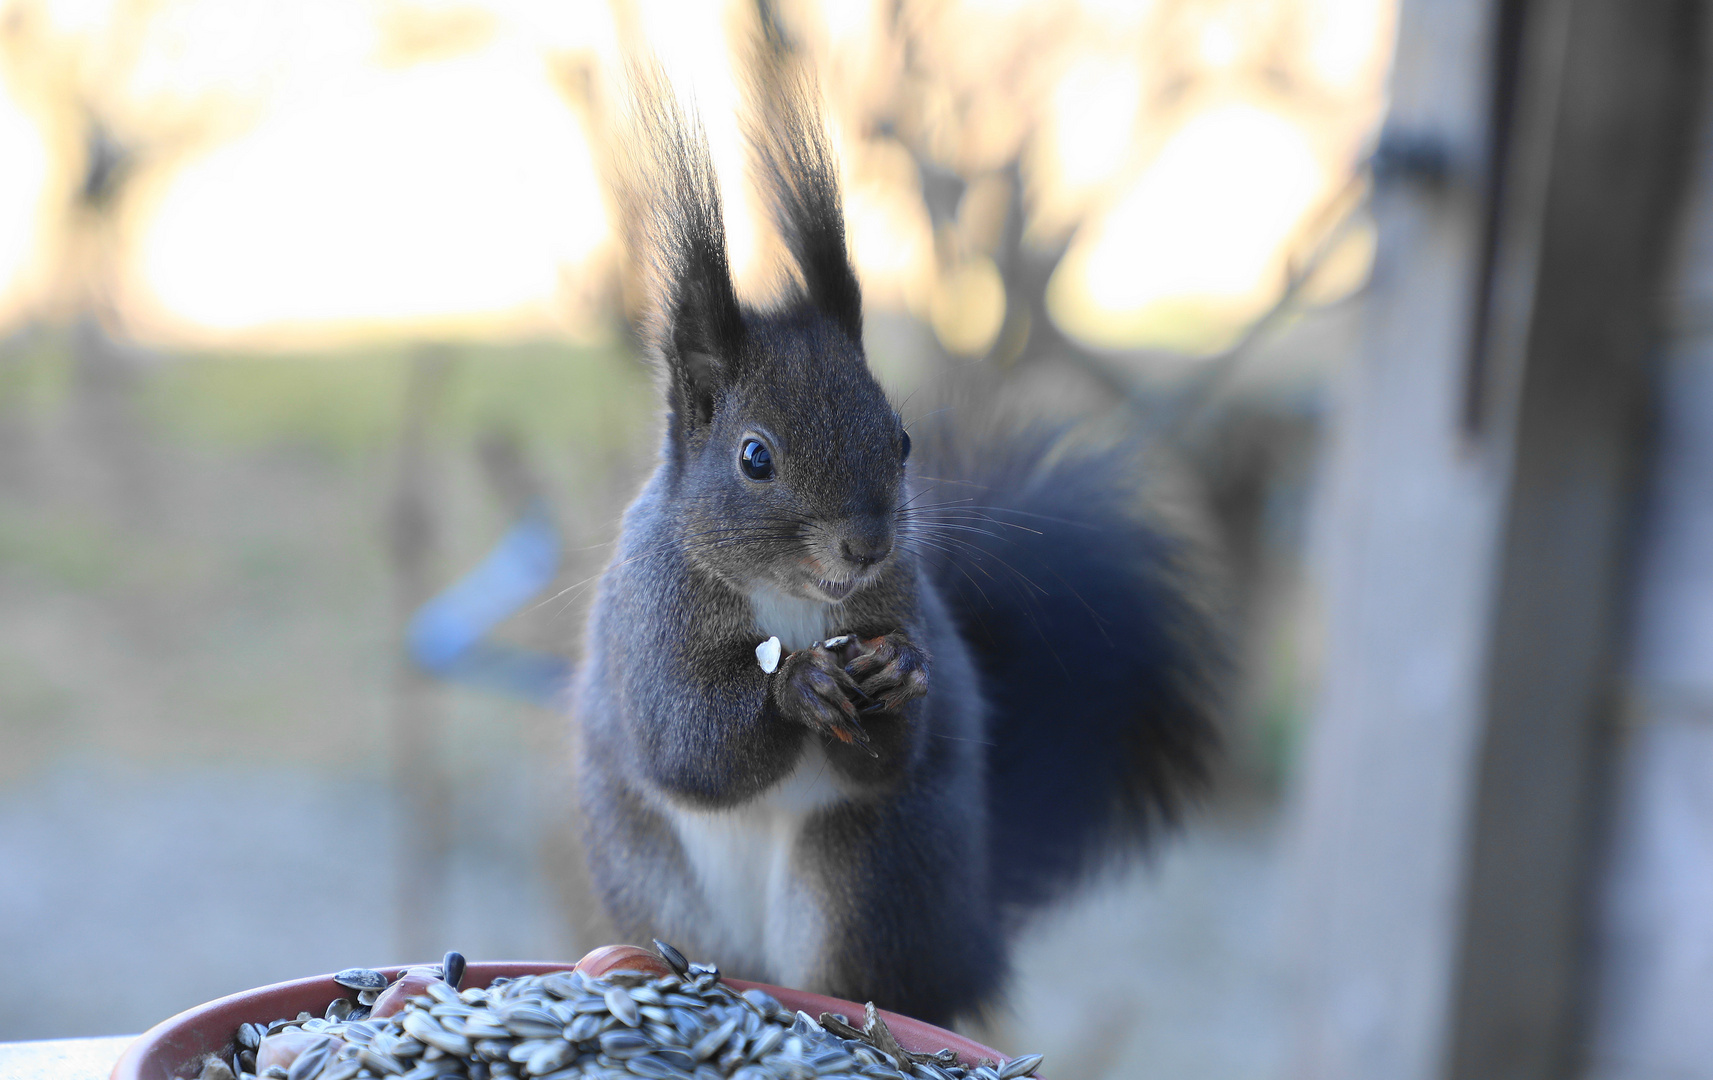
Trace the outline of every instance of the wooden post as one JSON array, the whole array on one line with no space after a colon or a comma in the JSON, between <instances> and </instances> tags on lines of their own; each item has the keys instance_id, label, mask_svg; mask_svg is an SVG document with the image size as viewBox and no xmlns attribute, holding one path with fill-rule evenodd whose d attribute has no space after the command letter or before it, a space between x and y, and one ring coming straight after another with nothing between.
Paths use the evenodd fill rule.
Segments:
<instances>
[{"instance_id":1,"label":"wooden post","mask_svg":"<svg viewBox=\"0 0 1713 1080\"><path fill-rule=\"evenodd\" d=\"M1658 437L1637 582L1636 624L1624 723L1613 748L1618 765L1611 847L1604 866L1590 1075L1601 1080L1634 1080L1645 1077L1713 1078L1713 850L1713 507L1713 243L1713 85L1702 85L1697 172L1686 224L1679 232L1679 262L1668 295L1673 312L1659 395Z\"/></svg>"},{"instance_id":2,"label":"wooden post","mask_svg":"<svg viewBox=\"0 0 1713 1080\"><path fill-rule=\"evenodd\" d=\"M1596 844L1613 707L1628 583L1626 546L1635 526L1662 307L1658 302L1686 170L1701 48L1697 5L1687 0L1559 0L1530 6L1516 122L1518 149L1539 154L1538 221L1521 256L1531 262L1532 303L1521 356L1512 470L1486 663L1453 1024L1450 1074L1460 1080L1533 1080L1573 1075L1585 1049L1579 1023L1586 981L1587 877Z\"/></svg>"},{"instance_id":3,"label":"wooden post","mask_svg":"<svg viewBox=\"0 0 1713 1080\"><path fill-rule=\"evenodd\" d=\"M1624 585L1622 540L1632 524L1657 285L1674 211L1700 42L1688 0L1502 0L1498 3L1404 1L1391 124L1394 141L1437 146L1450 175L1434 184L1381 168L1375 208L1382 232L1365 352L1341 388L1318 527L1328 637L1322 697L1296 807L1296 939L1301 977L1296 1075L1321 1080L1564 1077L1576 1067L1578 990L1585 982L1583 900L1601 779L1594 751L1605 728Z\"/></svg>"}]
</instances>

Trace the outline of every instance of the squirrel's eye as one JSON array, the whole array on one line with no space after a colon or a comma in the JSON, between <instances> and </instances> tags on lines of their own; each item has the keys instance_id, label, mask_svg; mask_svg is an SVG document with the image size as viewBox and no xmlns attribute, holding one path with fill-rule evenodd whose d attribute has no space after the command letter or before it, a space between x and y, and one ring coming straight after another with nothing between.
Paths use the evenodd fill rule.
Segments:
<instances>
[{"instance_id":1,"label":"squirrel's eye","mask_svg":"<svg viewBox=\"0 0 1713 1080\"><path fill-rule=\"evenodd\" d=\"M744 441L740 450L740 466L744 474L750 479L756 481L766 481L773 478L774 470L770 449L759 440L751 438Z\"/></svg>"},{"instance_id":2,"label":"squirrel's eye","mask_svg":"<svg viewBox=\"0 0 1713 1080\"><path fill-rule=\"evenodd\" d=\"M901 462L907 462L909 458L912 444L909 434L906 431L902 433L902 443Z\"/></svg>"}]
</instances>

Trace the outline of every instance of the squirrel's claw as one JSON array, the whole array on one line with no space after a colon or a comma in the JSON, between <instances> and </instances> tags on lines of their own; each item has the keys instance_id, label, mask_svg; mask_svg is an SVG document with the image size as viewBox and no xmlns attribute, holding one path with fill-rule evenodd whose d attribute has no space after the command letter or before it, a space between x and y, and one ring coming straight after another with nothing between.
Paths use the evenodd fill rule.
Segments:
<instances>
[{"instance_id":1,"label":"squirrel's claw","mask_svg":"<svg viewBox=\"0 0 1713 1080\"><path fill-rule=\"evenodd\" d=\"M879 756L869 743L869 737L857 719L858 708L851 698L867 703L870 699L841 665L835 653L818 645L789 654L774 673L774 700L783 716L831 736L844 744L856 746L872 756Z\"/></svg>"},{"instance_id":2,"label":"squirrel's claw","mask_svg":"<svg viewBox=\"0 0 1713 1080\"><path fill-rule=\"evenodd\" d=\"M858 691L871 703L860 711L865 714L873 712L894 711L909 701L926 694L929 688L928 655L901 631L862 641L864 652L845 666L845 672L857 680Z\"/></svg>"},{"instance_id":3,"label":"squirrel's claw","mask_svg":"<svg viewBox=\"0 0 1713 1080\"><path fill-rule=\"evenodd\" d=\"M856 746L873 758L879 758L879 753L872 746L868 735L855 718L851 718L845 723L834 726L828 729L829 734L843 743Z\"/></svg>"}]
</instances>

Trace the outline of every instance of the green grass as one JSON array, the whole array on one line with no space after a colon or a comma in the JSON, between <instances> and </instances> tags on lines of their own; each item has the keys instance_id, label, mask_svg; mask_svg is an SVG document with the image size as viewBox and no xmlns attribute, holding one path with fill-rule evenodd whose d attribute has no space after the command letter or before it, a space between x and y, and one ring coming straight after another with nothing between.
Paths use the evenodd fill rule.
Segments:
<instances>
[{"instance_id":1,"label":"green grass","mask_svg":"<svg viewBox=\"0 0 1713 1080\"><path fill-rule=\"evenodd\" d=\"M0 507L0 566L22 567L75 590L93 590L114 584L121 578L131 554L108 524L65 513L26 513Z\"/></svg>"},{"instance_id":2,"label":"green grass","mask_svg":"<svg viewBox=\"0 0 1713 1080\"><path fill-rule=\"evenodd\" d=\"M0 349L0 410L19 411L39 414L56 408L69 397L72 369L69 359L71 349L69 332L61 330L20 335Z\"/></svg>"},{"instance_id":3,"label":"green grass","mask_svg":"<svg viewBox=\"0 0 1713 1080\"><path fill-rule=\"evenodd\" d=\"M281 445L305 446L340 458L353 459L388 450L401 438L414 362L411 349L401 346L319 354L249 355L208 352L169 359L143 383L141 409L166 435L185 442L242 448ZM432 403L426 430L433 442L462 443L498 430L534 447L595 448L617 441L630 441L652 413L652 394L643 365L620 349L538 344L445 347L444 382Z\"/></svg>"}]
</instances>

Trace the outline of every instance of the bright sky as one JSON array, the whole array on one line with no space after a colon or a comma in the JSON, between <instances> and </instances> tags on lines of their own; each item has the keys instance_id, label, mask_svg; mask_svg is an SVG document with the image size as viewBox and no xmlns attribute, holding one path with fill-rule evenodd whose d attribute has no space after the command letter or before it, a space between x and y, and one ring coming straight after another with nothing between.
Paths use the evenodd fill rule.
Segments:
<instances>
[{"instance_id":1,"label":"bright sky","mask_svg":"<svg viewBox=\"0 0 1713 1080\"><path fill-rule=\"evenodd\" d=\"M0 80L0 161L5 163L0 169L0 326L8 320L8 298L17 306L31 285L26 279L39 245L38 223L42 218L49 169L48 152L41 133Z\"/></svg>"},{"instance_id":2,"label":"bright sky","mask_svg":"<svg viewBox=\"0 0 1713 1080\"><path fill-rule=\"evenodd\" d=\"M139 270L161 306L179 319L220 330L305 321L428 321L536 309L546 319L558 292L561 268L580 266L609 238L603 192L581 123L546 84L539 58L493 51L391 71L355 71L340 81L336 92L282 109L257 129L188 162L172 181L139 239Z\"/></svg>"},{"instance_id":3,"label":"bright sky","mask_svg":"<svg viewBox=\"0 0 1713 1080\"><path fill-rule=\"evenodd\" d=\"M1097 345L1121 346L1145 330L1150 308L1173 300L1257 311L1265 307L1283 279L1290 241L1304 218L1330 191L1330 179L1301 129L1278 114L1249 104L1229 104L1195 114L1173 133L1148 168L1067 255L1049 295L1055 317L1065 329Z\"/></svg>"},{"instance_id":4,"label":"bright sky","mask_svg":"<svg viewBox=\"0 0 1713 1080\"><path fill-rule=\"evenodd\" d=\"M160 119L163 164L138 184L119 271L121 310L133 331L150 340L288 343L363 335L511 335L576 330L576 294L615 251L588 118L564 87L570 59L613 72L620 34L606 0L293 0L171 0L139 35L120 95L140 128ZM1104 45L1065 65L1041 99L1051 167L1037 178L1089 213L1051 292L1055 319L1094 345L1130 346L1148 338L1163 306L1258 313L1279 287L1287 245L1348 169L1353 137L1241 87L1193 101L1162 130L1141 130L1151 71L1131 43L1153 7L1084 0L1085 15L1113 27ZM911 307L943 326L998 327L992 313L942 321L940 308L998 303L990 262L938 263L912 160L900 150L836 129L845 157L850 244L872 304ZM730 35L732 5L648 0L634 6L637 28L704 118L726 189L732 259L742 285L765 281L757 211L745 188ZM54 262L48 215L55 164L40 125L52 110L26 109L6 88L41 72L0 73L0 325L27 317ZM1390 22L1389 0L1294 0L1303 63L1325 94L1377 99ZM66 55L109 56L117 9L107 0L13 0L37 11ZM1242 3L1211 4L1192 44L1208 70L1236 69L1246 54ZM837 71L882 24L873 5L827 0L819 6ZM967 3L960 19L1024 18L1042 5L1028 0Z\"/></svg>"}]
</instances>

